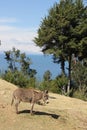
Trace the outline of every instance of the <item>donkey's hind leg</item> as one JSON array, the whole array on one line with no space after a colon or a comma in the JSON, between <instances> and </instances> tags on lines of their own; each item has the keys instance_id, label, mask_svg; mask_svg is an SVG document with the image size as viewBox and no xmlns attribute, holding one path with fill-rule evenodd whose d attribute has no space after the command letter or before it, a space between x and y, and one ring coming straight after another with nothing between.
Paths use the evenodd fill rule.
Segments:
<instances>
[{"instance_id":1,"label":"donkey's hind leg","mask_svg":"<svg viewBox=\"0 0 87 130\"><path fill-rule=\"evenodd\" d=\"M18 110L18 106L20 102L20 100L16 100L15 105L16 113L19 114Z\"/></svg>"}]
</instances>

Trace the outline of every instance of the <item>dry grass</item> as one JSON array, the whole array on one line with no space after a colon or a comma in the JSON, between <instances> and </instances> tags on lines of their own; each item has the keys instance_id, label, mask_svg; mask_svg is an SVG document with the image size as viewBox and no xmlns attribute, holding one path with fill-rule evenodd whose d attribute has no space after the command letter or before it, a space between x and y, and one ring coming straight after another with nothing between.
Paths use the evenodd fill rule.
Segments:
<instances>
[{"instance_id":1,"label":"dry grass","mask_svg":"<svg viewBox=\"0 0 87 130\"><path fill-rule=\"evenodd\" d=\"M80 100L67 97L56 94L54 94L50 93L50 97L49 104L48 104L45 106L35 104L34 108L35 112L35 113L32 117L29 112L30 108L30 104L26 103L21 103L19 107L19 109L21 113L17 115L15 112L14 105L12 106L10 105L13 91L16 89L16 86L12 84L0 79L0 130L87 130L87 102L82 101Z\"/></svg>"}]
</instances>

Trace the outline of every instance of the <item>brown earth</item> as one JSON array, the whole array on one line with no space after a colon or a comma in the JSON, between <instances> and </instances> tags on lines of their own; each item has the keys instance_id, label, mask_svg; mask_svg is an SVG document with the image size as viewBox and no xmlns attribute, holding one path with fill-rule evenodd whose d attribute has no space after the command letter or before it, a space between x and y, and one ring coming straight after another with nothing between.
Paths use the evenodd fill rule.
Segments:
<instances>
[{"instance_id":1,"label":"brown earth","mask_svg":"<svg viewBox=\"0 0 87 130\"><path fill-rule=\"evenodd\" d=\"M50 97L49 102L50 103L45 106L35 104L34 109L35 113L32 117L29 112L30 108L31 107L29 103L21 103L19 106L20 115L19 113L18 116L15 112L14 104L13 106L10 105L13 91L18 87L1 79L0 80L0 130L87 130L87 102L82 101L82 100L71 98L64 96L50 93L49 95Z\"/></svg>"}]
</instances>

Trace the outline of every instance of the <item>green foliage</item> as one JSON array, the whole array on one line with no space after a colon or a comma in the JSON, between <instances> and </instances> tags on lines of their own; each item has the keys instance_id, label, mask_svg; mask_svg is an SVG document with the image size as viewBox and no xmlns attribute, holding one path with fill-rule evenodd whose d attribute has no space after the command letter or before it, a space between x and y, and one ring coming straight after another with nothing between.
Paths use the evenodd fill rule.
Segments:
<instances>
[{"instance_id":1,"label":"green foliage","mask_svg":"<svg viewBox=\"0 0 87 130\"><path fill-rule=\"evenodd\" d=\"M60 75L56 78L57 82L57 83L60 88L67 85L68 83L68 78L63 74Z\"/></svg>"},{"instance_id":2,"label":"green foliage","mask_svg":"<svg viewBox=\"0 0 87 130\"><path fill-rule=\"evenodd\" d=\"M25 53L20 53L20 50L16 50L15 48L12 48L12 50L8 51L5 52L5 59L6 59L8 64L8 68L4 74L3 74L2 78L10 82L19 86L20 87L27 87L32 86L30 87L35 87L35 83L36 79L35 77L36 73L37 73L35 69L31 69L30 67L31 63L31 61L29 57L28 56L27 58Z\"/></svg>"},{"instance_id":3,"label":"green foliage","mask_svg":"<svg viewBox=\"0 0 87 130\"><path fill-rule=\"evenodd\" d=\"M87 93L84 93L84 91L80 91L78 90L73 93L73 97L76 98L86 101L87 101Z\"/></svg>"},{"instance_id":4,"label":"green foliage","mask_svg":"<svg viewBox=\"0 0 87 130\"><path fill-rule=\"evenodd\" d=\"M82 0L60 0L60 2L59 4L55 3L53 7L49 10L48 16L45 17L41 23L41 24L38 30L38 35L34 40L34 41L38 46L42 47L42 51L47 54L53 54L54 58L54 60L56 63L60 62L61 64L61 68L63 73L65 73L65 61L68 61L69 65L68 74L70 82L70 86L71 84L71 69L72 55L74 54L79 57L83 59L83 58L87 57L87 45L86 47L87 41L87 7L84 7Z\"/></svg>"},{"instance_id":5,"label":"green foliage","mask_svg":"<svg viewBox=\"0 0 87 130\"><path fill-rule=\"evenodd\" d=\"M30 79L29 77L29 81L27 87L31 87L36 88L36 78L35 77L31 77Z\"/></svg>"},{"instance_id":6,"label":"green foliage","mask_svg":"<svg viewBox=\"0 0 87 130\"><path fill-rule=\"evenodd\" d=\"M50 81L51 79L52 74L51 73L48 69L44 74L43 77L44 81Z\"/></svg>"},{"instance_id":7,"label":"green foliage","mask_svg":"<svg viewBox=\"0 0 87 130\"><path fill-rule=\"evenodd\" d=\"M52 81L42 81L39 87L41 90L50 90L51 82Z\"/></svg>"},{"instance_id":8,"label":"green foliage","mask_svg":"<svg viewBox=\"0 0 87 130\"><path fill-rule=\"evenodd\" d=\"M46 89L50 91L56 93L60 93L61 95L63 91L63 87L65 87L64 89L64 93L66 89L66 86L68 83L68 78L63 74L62 74L60 75L54 79L52 80L53 79L49 80L43 80L40 85L39 87L41 90L45 90Z\"/></svg>"},{"instance_id":9,"label":"green foliage","mask_svg":"<svg viewBox=\"0 0 87 130\"><path fill-rule=\"evenodd\" d=\"M51 77L52 75L50 71L48 70L44 73L43 78L43 80L40 85L40 89L43 90L50 90L51 81Z\"/></svg>"},{"instance_id":10,"label":"green foliage","mask_svg":"<svg viewBox=\"0 0 87 130\"><path fill-rule=\"evenodd\" d=\"M8 65L8 69L12 70L10 71L15 71L17 68L17 62L19 62L20 50L17 49L17 50L14 48L11 49L13 50L6 51L5 54L5 58L7 61Z\"/></svg>"},{"instance_id":11,"label":"green foliage","mask_svg":"<svg viewBox=\"0 0 87 130\"><path fill-rule=\"evenodd\" d=\"M60 94L61 93L61 89L59 88L58 83L56 79L55 79L51 81L50 91L54 93L59 93Z\"/></svg>"},{"instance_id":12,"label":"green foliage","mask_svg":"<svg viewBox=\"0 0 87 130\"><path fill-rule=\"evenodd\" d=\"M7 81L19 86L20 87L26 87L27 86L29 82L28 78L24 75L22 75L24 74L19 71L15 71L13 74L11 71L8 71L4 74L3 74L2 78L6 80L7 80Z\"/></svg>"},{"instance_id":13,"label":"green foliage","mask_svg":"<svg viewBox=\"0 0 87 130\"><path fill-rule=\"evenodd\" d=\"M21 65L21 70L25 75L29 74L29 72L30 68L29 68L31 64L31 61L29 57L28 56L27 58L25 53L21 53L23 54L20 54L20 61L19 61Z\"/></svg>"},{"instance_id":14,"label":"green foliage","mask_svg":"<svg viewBox=\"0 0 87 130\"><path fill-rule=\"evenodd\" d=\"M83 63L82 63L78 61L74 66L73 64L72 73L72 80L73 78L74 82L76 82L76 83L79 88L79 89L83 88L84 84L85 85L87 86L87 67L84 66Z\"/></svg>"}]
</instances>

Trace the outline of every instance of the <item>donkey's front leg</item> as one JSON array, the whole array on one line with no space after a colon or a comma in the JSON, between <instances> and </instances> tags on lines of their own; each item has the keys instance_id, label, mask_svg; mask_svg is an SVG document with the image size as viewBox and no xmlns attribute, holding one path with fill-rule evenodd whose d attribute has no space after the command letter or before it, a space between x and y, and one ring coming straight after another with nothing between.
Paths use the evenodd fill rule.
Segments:
<instances>
[{"instance_id":1,"label":"donkey's front leg","mask_svg":"<svg viewBox=\"0 0 87 130\"><path fill-rule=\"evenodd\" d=\"M31 103L31 108L30 113L32 116L33 112L34 103Z\"/></svg>"}]
</instances>

